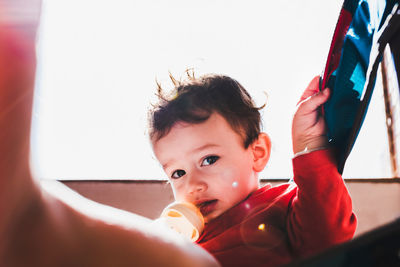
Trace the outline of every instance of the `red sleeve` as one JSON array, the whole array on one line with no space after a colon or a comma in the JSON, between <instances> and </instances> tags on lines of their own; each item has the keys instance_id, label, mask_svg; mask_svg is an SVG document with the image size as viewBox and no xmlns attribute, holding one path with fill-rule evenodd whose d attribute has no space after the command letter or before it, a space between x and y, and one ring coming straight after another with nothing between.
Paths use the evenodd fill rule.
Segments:
<instances>
[{"instance_id":1,"label":"red sleeve","mask_svg":"<svg viewBox=\"0 0 400 267\"><path fill-rule=\"evenodd\" d=\"M294 179L298 187L298 191L292 202L289 213L287 227L291 245L298 256L303 257L311 255L321 251L339 243L347 241L353 237L356 227L356 218L352 210L352 204L351 199L343 180L337 169L335 162L329 150L320 150L296 157L293 161Z\"/></svg>"}]
</instances>

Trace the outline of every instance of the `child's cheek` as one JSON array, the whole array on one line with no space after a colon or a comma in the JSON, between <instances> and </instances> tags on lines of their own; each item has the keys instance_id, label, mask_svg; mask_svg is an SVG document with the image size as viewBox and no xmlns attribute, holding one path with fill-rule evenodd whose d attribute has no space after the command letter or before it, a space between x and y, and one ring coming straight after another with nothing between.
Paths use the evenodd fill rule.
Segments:
<instances>
[{"instance_id":1,"label":"child's cheek","mask_svg":"<svg viewBox=\"0 0 400 267\"><path fill-rule=\"evenodd\" d=\"M239 181L237 178L239 174L234 169L230 168L223 168L219 174L220 179L219 180L223 185L224 188L229 187L226 189L235 188L239 185Z\"/></svg>"},{"instance_id":2,"label":"child's cheek","mask_svg":"<svg viewBox=\"0 0 400 267\"><path fill-rule=\"evenodd\" d=\"M182 192L183 188L183 183L179 183L178 181L172 181L174 180L170 181L174 196L175 200L181 200L182 196L184 192Z\"/></svg>"}]
</instances>

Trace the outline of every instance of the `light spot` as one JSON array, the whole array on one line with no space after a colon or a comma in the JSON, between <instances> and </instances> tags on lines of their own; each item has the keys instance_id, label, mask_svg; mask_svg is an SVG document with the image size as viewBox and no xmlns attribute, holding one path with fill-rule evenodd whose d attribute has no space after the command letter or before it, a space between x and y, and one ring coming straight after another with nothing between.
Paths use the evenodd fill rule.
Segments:
<instances>
[{"instance_id":1,"label":"light spot","mask_svg":"<svg viewBox=\"0 0 400 267\"><path fill-rule=\"evenodd\" d=\"M264 231L266 226L265 227L265 223L264 225L263 223L259 225L258 228L260 231Z\"/></svg>"},{"instance_id":2,"label":"light spot","mask_svg":"<svg viewBox=\"0 0 400 267\"><path fill-rule=\"evenodd\" d=\"M247 203L246 202L245 207L248 209L250 209L250 205Z\"/></svg>"},{"instance_id":3,"label":"light spot","mask_svg":"<svg viewBox=\"0 0 400 267\"><path fill-rule=\"evenodd\" d=\"M368 33L371 34L372 34L373 30L372 26L370 25L372 24L368 24L367 27Z\"/></svg>"},{"instance_id":4,"label":"light spot","mask_svg":"<svg viewBox=\"0 0 400 267\"><path fill-rule=\"evenodd\" d=\"M236 181L235 180L232 184L232 187L236 188L238 186L238 182Z\"/></svg>"}]
</instances>

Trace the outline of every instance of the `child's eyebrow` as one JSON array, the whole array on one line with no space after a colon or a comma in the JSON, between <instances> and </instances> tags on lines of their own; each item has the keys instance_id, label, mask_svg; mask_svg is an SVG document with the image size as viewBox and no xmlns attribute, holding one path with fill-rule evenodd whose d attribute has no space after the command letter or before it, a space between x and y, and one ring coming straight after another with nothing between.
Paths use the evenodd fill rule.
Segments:
<instances>
[{"instance_id":1,"label":"child's eyebrow","mask_svg":"<svg viewBox=\"0 0 400 267\"><path fill-rule=\"evenodd\" d=\"M192 150L191 153L194 153L199 152L206 149L216 147L220 147L220 145L211 143L207 143L209 144L206 144Z\"/></svg>"},{"instance_id":2,"label":"child's eyebrow","mask_svg":"<svg viewBox=\"0 0 400 267\"><path fill-rule=\"evenodd\" d=\"M220 147L220 145L211 143L210 143L203 145L194 149L188 152L191 153L189 154L201 152L203 150L210 148L216 147ZM175 163L175 160L172 159L164 164L162 164L162 168L165 170L173 163Z\"/></svg>"},{"instance_id":3,"label":"child's eyebrow","mask_svg":"<svg viewBox=\"0 0 400 267\"><path fill-rule=\"evenodd\" d=\"M170 165L172 165L170 164L174 162L175 161L170 161L166 162L166 163L162 165L162 167L165 171L169 166Z\"/></svg>"}]
</instances>

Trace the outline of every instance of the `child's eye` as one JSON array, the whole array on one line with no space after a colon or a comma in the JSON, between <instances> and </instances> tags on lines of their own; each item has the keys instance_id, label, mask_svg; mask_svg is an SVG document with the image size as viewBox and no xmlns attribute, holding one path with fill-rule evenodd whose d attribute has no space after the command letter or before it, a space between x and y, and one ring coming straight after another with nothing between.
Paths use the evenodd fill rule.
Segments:
<instances>
[{"instance_id":1,"label":"child's eye","mask_svg":"<svg viewBox=\"0 0 400 267\"><path fill-rule=\"evenodd\" d=\"M207 157L202 161L201 166L206 166L214 164L220 157L218 156L209 156Z\"/></svg>"},{"instance_id":2,"label":"child's eye","mask_svg":"<svg viewBox=\"0 0 400 267\"><path fill-rule=\"evenodd\" d=\"M173 172L171 176L171 178L176 179L177 179L185 175L187 173L183 170L177 170Z\"/></svg>"}]
</instances>

